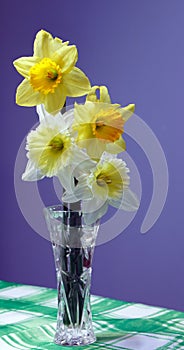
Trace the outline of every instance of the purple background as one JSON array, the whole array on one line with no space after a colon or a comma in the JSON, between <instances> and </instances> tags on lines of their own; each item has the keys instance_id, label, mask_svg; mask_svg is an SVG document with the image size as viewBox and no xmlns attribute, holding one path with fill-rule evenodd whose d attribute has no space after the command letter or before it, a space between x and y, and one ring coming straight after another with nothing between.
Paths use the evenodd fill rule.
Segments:
<instances>
[{"instance_id":1,"label":"purple background","mask_svg":"<svg viewBox=\"0 0 184 350\"><path fill-rule=\"evenodd\" d=\"M105 0L88 2L84 0L74 1L51 0L26 2L22 0L14 2L7 0L2 5L1 16L1 71L0 75L1 87L1 183L2 187L1 196L0 275L0 279L44 286L55 287L55 273L51 247L50 243L42 238L31 229L22 215L16 201L13 179L14 165L19 146L26 134L37 120L34 109L20 107L15 105L14 100L15 89L22 79L12 67L12 62L15 58L32 54L32 43L36 32L42 28L57 36L76 44L79 51L78 66L86 72L93 84L106 84L109 88L113 102L118 102L124 105L132 102L136 102L136 112L152 129L157 136L164 150L168 163L170 180L168 197L163 212L154 226L146 235L140 235L140 228L151 199L152 189L152 176L151 169L144 153L131 139L127 138L129 152L136 163L141 176L143 191L141 206L133 222L123 233L113 240L96 248L94 259L94 270L92 288L92 293L129 301L133 301L184 310L184 282L183 278L184 264L183 200L184 196L183 175L183 136L184 122L182 101L184 96L184 0L160 0L151 1L143 0ZM40 191L45 193L47 182L40 183Z\"/></svg>"}]
</instances>

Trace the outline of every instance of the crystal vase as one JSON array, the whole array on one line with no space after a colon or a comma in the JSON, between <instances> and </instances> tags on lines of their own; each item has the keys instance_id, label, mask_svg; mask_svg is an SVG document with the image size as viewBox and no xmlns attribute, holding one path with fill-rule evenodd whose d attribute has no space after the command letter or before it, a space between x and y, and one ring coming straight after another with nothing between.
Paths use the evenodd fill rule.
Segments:
<instances>
[{"instance_id":1,"label":"crystal vase","mask_svg":"<svg viewBox=\"0 0 184 350\"><path fill-rule=\"evenodd\" d=\"M93 343L96 339L94 333L92 322L92 317L90 301L90 292L92 265L92 261L97 233L99 226L98 222L91 225L86 225L81 211L64 211L62 206L52 206L44 209L44 213L48 229L50 233L54 256L57 278L58 300L57 326L54 340L56 344L72 346L79 345L87 345Z\"/></svg>"}]
</instances>

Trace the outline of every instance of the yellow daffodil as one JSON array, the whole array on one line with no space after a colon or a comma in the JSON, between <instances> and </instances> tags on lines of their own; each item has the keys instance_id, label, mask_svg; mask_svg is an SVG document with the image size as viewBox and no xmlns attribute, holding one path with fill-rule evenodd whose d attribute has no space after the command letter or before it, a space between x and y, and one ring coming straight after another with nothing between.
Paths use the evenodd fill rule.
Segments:
<instances>
[{"instance_id":1,"label":"yellow daffodil","mask_svg":"<svg viewBox=\"0 0 184 350\"><path fill-rule=\"evenodd\" d=\"M80 148L85 148L90 157L94 159L99 159L104 151L116 154L124 151L126 147L125 142L122 136L124 129L124 124L134 112L135 106L131 104L123 108L120 107L120 105L101 102L96 102L86 101L86 103L82 105L75 103L74 114L74 124L73 129L77 132L77 136L76 141Z\"/></svg>"},{"instance_id":2,"label":"yellow daffodil","mask_svg":"<svg viewBox=\"0 0 184 350\"><path fill-rule=\"evenodd\" d=\"M90 89L90 83L87 77L79 68L75 67L78 57L77 49L75 45L68 45L68 42L64 42L58 38L53 38L50 33L42 30L37 33L34 43L34 53L33 57L22 57L14 61L14 65L18 72L25 78L17 89L16 98L16 104L23 106L33 106L41 104L44 104L46 110L51 114L55 115L63 106L67 96L76 97L84 95L88 93Z\"/></svg>"},{"instance_id":3,"label":"yellow daffodil","mask_svg":"<svg viewBox=\"0 0 184 350\"><path fill-rule=\"evenodd\" d=\"M125 162L109 154L104 153L99 163L91 169L90 173L84 173L79 177L77 186L73 187L71 192L71 186L66 188L66 192L63 196L63 200L67 202L74 202L77 200L82 200L82 209L85 214L86 222L90 223L94 222L99 218L104 215L110 205L116 208L123 209L127 211L133 211L138 210L139 202L136 196L129 188L130 179L128 174L129 172Z\"/></svg>"}]
</instances>

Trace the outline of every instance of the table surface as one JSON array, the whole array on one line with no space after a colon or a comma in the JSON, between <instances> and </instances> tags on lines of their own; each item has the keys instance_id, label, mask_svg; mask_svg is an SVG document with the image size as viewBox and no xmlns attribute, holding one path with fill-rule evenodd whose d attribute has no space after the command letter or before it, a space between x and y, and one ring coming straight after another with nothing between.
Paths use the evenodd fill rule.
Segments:
<instances>
[{"instance_id":1,"label":"table surface","mask_svg":"<svg viewBox=\"0 0 184 350\"><path fill-rule=\"evenodd\" d=\"M92 296L92 304L93 320L97 341L93 344L89 346L76 347L79 349L110 349L117 350L126 349L131 350L184 349L184 313L172 310L149 306L142 304L129 303L96 296ZM56 290L47 288L24 285L0 281L0 350L11 350L16 349L25 350L29 349L36 350L49 350L70 349L73 347L66 347L55 345L53 342L56 324L57 306L57 294Z\"/></svg>"}]
</instances>

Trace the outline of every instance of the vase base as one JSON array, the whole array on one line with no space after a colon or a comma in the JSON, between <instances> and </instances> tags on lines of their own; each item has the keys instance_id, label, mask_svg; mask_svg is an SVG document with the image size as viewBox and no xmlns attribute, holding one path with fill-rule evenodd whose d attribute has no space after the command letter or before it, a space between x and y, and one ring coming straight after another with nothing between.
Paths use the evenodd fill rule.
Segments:
<instances>
[{"instance_id":1,"label":"vase base","mask_svg":"<svg viewBox=\"0 0 184 350\"><path fill-rule=\"evenodd\" d=\"M54 340L55 344L63 346L83 346L91 344L95 342L96 340L96 338L94 334L89 333L87 334L86 330L84 333L80 330L79 334L77 334L77 330L74 335L74 330L70 330L69 332L67 329L67 332L63 334L57 333L56 334Z\"/></svg>"}]
</instances>

